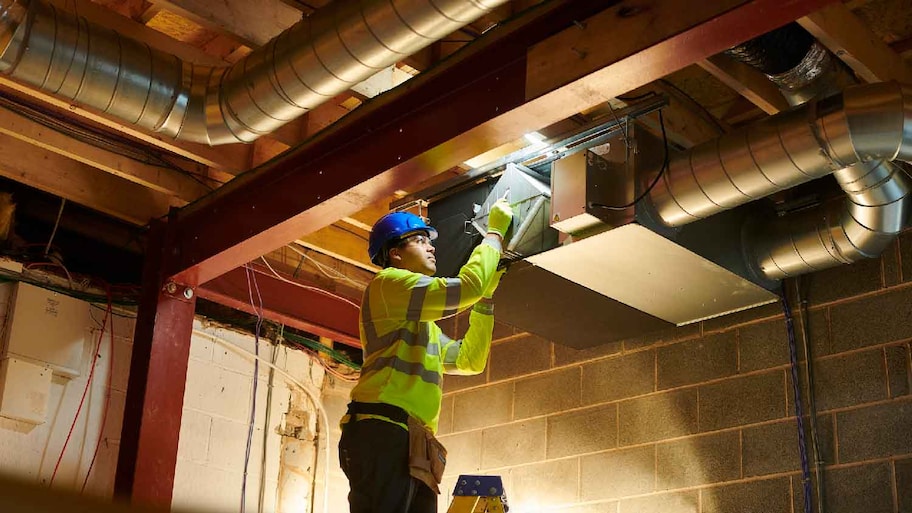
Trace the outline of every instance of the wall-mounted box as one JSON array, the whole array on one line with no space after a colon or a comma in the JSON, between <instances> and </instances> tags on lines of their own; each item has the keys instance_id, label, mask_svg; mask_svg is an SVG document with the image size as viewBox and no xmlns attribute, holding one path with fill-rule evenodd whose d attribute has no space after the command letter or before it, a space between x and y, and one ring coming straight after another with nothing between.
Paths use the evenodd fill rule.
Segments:
<instances>
[{"instance_id":1,"label":"wall-mounted box","mask_svg":"<svg viewBox=\"0 0 912 513\"><path fill-rule=\"evenodd\" d=\"M0 416L35 424L41 424L45 422L47 413L52 375L51 368L30 362L11 358L3 358L0 362Z\"/></svg>"},{"instance_id":2,"label":"wall-mounted box","mask_svg":"<svg viewBox=\"0 0 912 513\"><path fill-rule=\"evenodd\" d=\"M50 367L55 373L71 378L79 375L82 364L86 328L89 324L89 307L86 302L22 282L0 285L11 288L0 357L28 361L40 366Z\"/></svg>"}]
</instances>

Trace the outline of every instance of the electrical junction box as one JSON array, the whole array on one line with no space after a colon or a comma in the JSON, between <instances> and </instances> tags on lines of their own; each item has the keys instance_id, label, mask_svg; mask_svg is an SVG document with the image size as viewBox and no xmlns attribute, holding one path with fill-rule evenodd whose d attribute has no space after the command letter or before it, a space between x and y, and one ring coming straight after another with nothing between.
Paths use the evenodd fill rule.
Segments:
<instances>
[{"instance_id":1,"label":"electrical junction box","mask_svg":"<svg viewBox=\"0 0 912 513\"><path fill-rule=\"evenodd\" d=\"M13 358L5 358L0 361L0 416L34 424L41 424L45 422L48 408L52 371L48 367Z\"/></svg>"},{"instance_id":2,"label":"electrical junction box","mask_svg":"<svg viewBox=\"0 0 912 513\"><path fill-rule=\"evenodd\" d=\"M86 329L90 323L88 303L59 293L21 282L1 285L9 289L7 314L4 325L1 357L10 357L50 367L56 374L71 378L79 376L81 371Z\"/></svg>"}]
</instances>

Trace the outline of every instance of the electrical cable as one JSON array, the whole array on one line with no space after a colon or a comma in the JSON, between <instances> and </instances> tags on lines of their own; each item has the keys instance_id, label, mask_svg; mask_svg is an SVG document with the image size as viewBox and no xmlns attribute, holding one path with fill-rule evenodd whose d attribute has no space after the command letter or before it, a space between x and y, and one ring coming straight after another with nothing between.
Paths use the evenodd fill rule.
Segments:
<instances>
[{"instance_id":1,"label":"electrical cable","mask_svg":"<svg viewBox=\"0 0 912 513\"><path fill-rule=\"evenodd\" d=\"M85 476L80 493L84 493L96 461L97 457L105 432L105 427L110 406L113 377L113 370L115 343L114 336L114 322L112 317L110 331L110 342L108 360L108 374L106 386L106 395L98 437L90 464ZM111 303L109 301L106 315L110 316L113 315Z\"/></svg>"},{"instance_id":2,"label":"electrical cable","mask_svg":"<svg viewBox=\"0 0 912 513\"><path fill-rule=\"evenodd\" d=\"M52 486L54 481L80 415L87 395L93 381L97 360L97 356L99 352L108 318L106 313L102 323L102 328L99 333L98 341L92 354L90 371L78 406L66 438L60 452L49 482L49 486Z\"/></svg>"},{"instance_id":3,"label":"electrical cable","mask_svg":"<svg viewBox=\"0 0 912 513\"><path fill-rule=\"evenodd\" d=\"M812 448L814 459L814 469L816 481L817 512L821 513L825 512L824 488L825 480L823 462L820 452L816 402L815 383L812 360L813 356L808 334L810 330L809 314L807 300L802 298L801 287L801 278L799 275L795 281L795 285L800 317L802 322L802 341L805 358L805 373L807 384L807 391L809 424Z\"/></svg>"},{"instance_id":4,"label":"electrical cable","mask_svg":"<svg viewBox=\"0 0 912 513\"><path fill-rule=\"evenodd\" d=\"M272 400L274 387L275 371L274 367L269 367L266 401L264 419L265 417L265 424L263 432L263 449L261 456L259 492L257 513L262 513L265 508L266 480L267 458L267 452L268 440L270 432L269 428L272 411ZM271 364L275 366L278 356L278 352L284 332L284 325L281 325L275 344L272 349L271 358Z\"/></svg>"},{"instance_id":5,"label":"electrical cable","mask_svg":"<svg viewBox=\"0 0 912 513\"><path fill-rule=\"evenodd\" d=\"M353 279L341 272L316 260L305 252L297 248L292 244L288 244L287 247L297 254L302 257L302 261L306 260L316 267L321 273L331 279L348 282L362 289L366 288L366 284L357 281ZM327 270L332 271L336 276L331 275ZM298 269L301 268L299 264Z\"/></svg>"},{"instance_id":6,"label":"electrical cable","mask_svg":"<svg viewBox=\"0 0 912 513\"><path fill-rule=\"evenodd\" d=\"M252 444L256 414L259 367L259 336L262 324L263 316L263 304L259 289L256 281L256 277L249 265L244 265L247 281L249 298L251 306L256 313L257 321L254 336L254 347L255 353L252 389L251 409L244 461L243 474L240 503L240 512L244 513L246 509L246 489L250 456L252 448ZM254 304L253 293L255 287L258 299L258 306Z\"/></svg>"},{"instance_id":7,"label":"electrical cable","mask_svg":"<svg viewBox=\"0 0 912 513\"><path fill-rule=\"evenodd\" d=\"M66 203L66 199L62 197L60 206L53 228L46 246L44 252L44 256L47 257L51 247L57 231L64 209Z\"/></svg>"},{"instance_id":8,"label":"electrical cable","mask_svg":"<svg viewBox=\"0 0 912 513\"><path fill-rule=\"evenodd\" d=\"M273 276L281 281L297 286L304 289L313 291L344 302L352 306L360 311L360 305L342 296L322 289L318 287L314 287L289 280L281 276L268 262L265 257L261 257L261 259L266 266L271 272ZM252 272L263 272L253 267L251 267Z\"/></svg>"},{"instance_id":9,"label":"electrical cable","mask_svg":"<svg viewBox=\"0 0 912 513\"><path fill-rule=\"evenodd\" d=\"M315 391L297 379L287 371L271 363L263 357L254 354L228 341L203 331L194 329L193 333L208 339L234 351L240 355L255 359L273 369L290 383L302 390L308 397L317 411L324 428L324 432L328 435L330 429L328 416L318 395L318 391ZM329 472L330 452L328 439L324 445L324 469L323 512L329 511ZM316 442L319 443L319 435Z\"/></svg>"},{"instance_id":10,"label":"electrical cable","mask_svg":"<svg viewBox=\"0 0 912 513\"><path fill-rule=\"evenodd\" d=\"M664 147L664 154L662 167L657 175L643 192L632 201L624 205L608 205L591 201L588 205L592 208L600 208L610 210L625 210L636 205L648 195L663 176L667 170L669 165L669 149L667 135L661 108L658 112Z\"/></svg>"},{"instance_id":11,"label":"electrical cable","mask_svg":"<svg viewBox=\"0 0 912 513\"><path fill-rule=\"evenodd\" d=\"M801 464L804 495L804 513L812 513L812 485L808 460L808 455L804 424L804 415L800 389L795 331L791 308L788 301L787 295L784 290L780 298L785 318L788 337L792 383L793 392L795 397L795 414L797 421L799 453Z\"/></svg>"}]
</instances>

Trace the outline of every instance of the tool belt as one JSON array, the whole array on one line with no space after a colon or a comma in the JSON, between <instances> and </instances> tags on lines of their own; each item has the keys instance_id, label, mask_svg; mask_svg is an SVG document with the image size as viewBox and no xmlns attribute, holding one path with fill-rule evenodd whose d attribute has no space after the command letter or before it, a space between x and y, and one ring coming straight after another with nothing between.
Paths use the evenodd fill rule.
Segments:
<instances>
[{"instance_id":1,"label":"tool belt","mask_svg":"<svg viewBox=\"0 0 912 513\"><path fill-rule=\"evenodd\" d=\"M383 403L371 403L351 402L348 407L348 414L353 415L379 415L408 426L409 446L408 462L410 475L424 483L436 493L440 493L439 486L441 482L446 463L447 450L420 421L410 416L401 408Z\"/></svg>"}]
</instances>

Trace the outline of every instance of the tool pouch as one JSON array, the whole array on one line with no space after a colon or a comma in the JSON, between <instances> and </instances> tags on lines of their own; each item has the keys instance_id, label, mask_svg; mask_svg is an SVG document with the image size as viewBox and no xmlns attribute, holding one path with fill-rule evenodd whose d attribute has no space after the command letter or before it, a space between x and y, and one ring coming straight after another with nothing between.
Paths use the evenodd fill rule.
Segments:
<instances>
[{"instance_id":1,"label":"tool pouch","mask_svg":"<svg viewBox=\"0 0 912 513\"><path fill-rule=\"evenodd\" d=\"M409 443L409 467L410 475L424 483L436 493L440 493L439 486L441 482L446 463L446 449L420 422L409 416L408 421Z\"/></svg>"}]
</instances>

